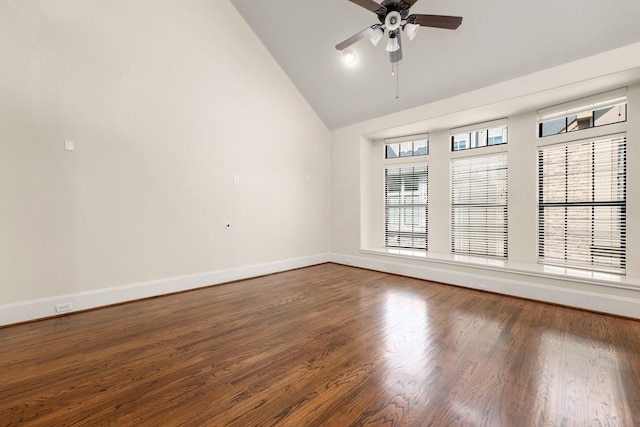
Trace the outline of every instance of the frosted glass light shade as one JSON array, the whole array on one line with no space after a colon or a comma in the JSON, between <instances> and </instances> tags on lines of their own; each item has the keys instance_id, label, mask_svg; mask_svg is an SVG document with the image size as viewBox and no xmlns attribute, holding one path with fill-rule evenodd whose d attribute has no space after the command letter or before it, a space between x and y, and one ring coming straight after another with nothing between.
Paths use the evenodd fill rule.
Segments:
<instances>
[{"instance_id":1,"label":"frosted glass light shade","mask_svg":"<svg viewBox=\"0 0 640 427\"><path fill-rule=\"evenodd\" d=\"M376 46L383 36L384 35L383 30L378 28L373 30L369 37L373 45Z\"/></svg>"},{"instance_id":2,"label":"frosted glass light shade","mask_svg":"<svg viewBox=\"0 0 640 427\"><path fill-rule=\"evenodd\" d=\"M390 37L389 39L386 47L385 50L389 52L394 52L398 50L400 48L399 43L396 37Z\"/></svg>"},{"instance_id":3,"label":"frosted glass light shade","mask_svg":"<svg viewBox=\"0 0 640 427\"><path fill-rule=\"evenodd\" d=\"M420 25L407 23L409 24L405 24L404 29L404 33L408 36L409 40L413 40L415 37L420 27Z\"/></svg>"}]
</instances>

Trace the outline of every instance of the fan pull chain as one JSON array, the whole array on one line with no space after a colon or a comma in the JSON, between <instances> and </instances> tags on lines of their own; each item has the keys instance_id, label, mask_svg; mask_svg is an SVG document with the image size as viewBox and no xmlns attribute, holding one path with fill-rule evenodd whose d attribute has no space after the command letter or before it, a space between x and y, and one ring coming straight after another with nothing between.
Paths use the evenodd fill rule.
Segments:
<instances>
[{"instance_id":1,"label":"fan pull chain","mask_svg":"<svg viewBox=\"0 0 640 427\"><path fill-rule=\"evenodd\" d=\"M396 98L394 99L399 99L399 62L396 62L395 64L395 68L396 86ZM392 75L393 77L394 73L392 70Z\"/></svg>"},{"instance_id":2,"label":"fan pull chain","mask_svg":"<svg viewBox=\"0 0 640 427\"><path fill-rule=\"evenodd\" d=\"M396 79L396 99L400 98L400 64L397 62L392 62L391 65L391 77L395 77Z\"/></svg>"},{"instance_id":3,"label":"fan pull chain","mask_svg":"<svg viewBox=\"0 0 640 427\"><path fill-rule=\"evenodd\" d=\"M391 63L392 67L391 72L392 77L396 77L396 95L395 99L399 99L399 62L393 62Z\"/></svg>"}]
</instances>

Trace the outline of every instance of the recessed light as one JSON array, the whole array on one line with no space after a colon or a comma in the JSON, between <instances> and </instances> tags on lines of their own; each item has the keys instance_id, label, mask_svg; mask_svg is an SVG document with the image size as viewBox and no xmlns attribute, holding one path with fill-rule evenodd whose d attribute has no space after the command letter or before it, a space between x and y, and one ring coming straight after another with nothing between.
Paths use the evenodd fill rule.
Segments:
<instances>
[{"instance_id":1,"label":"recessed light","mask_svg":"<svg viewBox=\"0 0 640 427\"><path fill-rule=\"evenodd\" d=\"M355 63L357 58L355 52L352 51L352 50L348 50L344 52L343 57L344 61L348 64L352 64Z\"/></svg>"}]
</instances>

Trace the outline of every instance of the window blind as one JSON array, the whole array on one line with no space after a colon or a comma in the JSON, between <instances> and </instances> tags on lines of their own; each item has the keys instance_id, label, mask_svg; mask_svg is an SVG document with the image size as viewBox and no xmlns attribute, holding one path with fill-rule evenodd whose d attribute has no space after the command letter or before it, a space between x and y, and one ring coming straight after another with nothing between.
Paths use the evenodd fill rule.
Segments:
<instances>
[{"instance_id":1,"label":"window blind","mask_svg":"<svg viewBox=\"0 0 640 427\"><path fill-rule=\"evenodd\" d=\"M539 166L538 241L538 256L541 263L560 265L593 270L624 273L626 266L626 136L620 136L594 141L582 141L560 146L544 147L538 150Z\"/></svg>"},{"instance_id":2,"label":"window blind","mask_svg":"<svg viewBox=\"0 0 640 427\"><path fill-rule=\"evenodd\" d=\"M428 186L428 166L415 166L413 167L391 168L385 169L385 247L427 249L428 208L427 204Z\"/></svg>"},{"instance_id":3,"label":"window blind","mask_svg":"<svg viewBox=\"0 0 640 427\"><path fill-rule=\"evenodd\" d=\"M451 163L451 234L452 238L451 249L453 253L507 258L507 171L508 173L506 152L492 155L453 159Z\"/></svg>"}]
</instances>

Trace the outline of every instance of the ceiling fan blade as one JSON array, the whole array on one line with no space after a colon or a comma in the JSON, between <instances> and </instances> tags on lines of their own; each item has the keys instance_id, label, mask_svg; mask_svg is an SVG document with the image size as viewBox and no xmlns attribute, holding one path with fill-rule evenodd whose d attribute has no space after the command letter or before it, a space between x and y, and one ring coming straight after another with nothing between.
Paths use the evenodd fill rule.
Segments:
<instances>
[{"instance_id":1,"label":"ceiling fan blade","mask_svg":"<svg viewBox=\"0 0 640 427\"><path fill-rule=\"evenodd\" d=\"M369 36L373 31L372 27L369 27L354 35L335 46L336 50L343 50L348 47L352 45L362 39Z\"/></svg>"},{"instance_id":2,"label":"ceiling fan blade","mask_svg":"<svg viewBox=\"0 0 640 427\"><path fill-rule=\"evenodd\" d=\"M398 32L396 37L398 41L399 46L398 50L394 52L390 52L390 59L391 63L396 63L402 60L402 47L401 32Z\"/></svg>"},{"instance_id":3,"label":"ceiling fan blade","mask_svg":"<svg viewBox=\"0 0 640 427\"><path fill-rule=\"evenodd\" d=\"M400 11L401 10L407 10L415 4L418 0L401 0L399 4Z\"/></svg>"},{"instance_id":4,"label":"ceiling fan blade","mask_svg":"<svg viewBox=\"0 0 640 427\"><path fill-rule=\"evenodd\" d=\"M462 17L455 16L433 15L413 14L407 17L407 22L421 25L421 26L438 28L449 29L453 30L458 28L462 22Z\"/></svg>"},{"instance_id":5,"label":"ceiling fan blade","mask_svg":"<svg viewBox=\"0 0 640 427\"><path fill-rule=\"evenodd\" d=\"M386 7L385 7L378 3L372 0L349 0L352 2L356 4L377 14L384 14L386 11Z\"/></svg>"}]
</instances>

